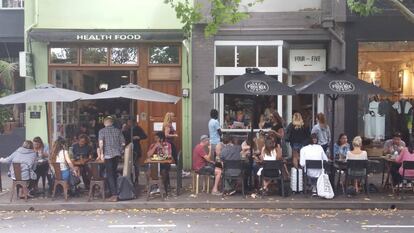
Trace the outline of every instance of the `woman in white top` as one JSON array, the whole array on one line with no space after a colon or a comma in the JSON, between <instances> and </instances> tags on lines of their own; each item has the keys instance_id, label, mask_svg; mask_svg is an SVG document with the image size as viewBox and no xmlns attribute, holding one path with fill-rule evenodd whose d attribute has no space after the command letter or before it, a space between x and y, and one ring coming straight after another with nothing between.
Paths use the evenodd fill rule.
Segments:
<instances>
[{"instance_id":1,"label":"woman in white top","mask_svg":"<svg viewBox=\"0 0 414 233\"><path fill-rule=\"evenodd\" d=\"M269 138L265 140L265 145L262 150L261 156L260 156L262 161L269 161L282 160L282 151L280 145L275 143L275 141L271 138ZM263 186L262 188L264 192L267 192L268 190L268 185L270 184L270 180L266 179L264 179L263 182Z\"/></svg>"},{"instance_id":2,"label":"woman in white top","mask_svg":"<svg viewBox=\"0 0 414 233\"><path fill-rule=\"evenodd\" d=\"M69 181L70 173L70 169L74 170L75 168L71 161L68 150L66 149L65 142L63 138L58 138L53 145L50 161L53 163L60 163L61 175L63 180Z\"/></svg>"},{"instance_id":3,"label":"woman in white top","mask_svg":"<svg viewBox=\"0 0 414 233\"><path fill-rule=\"evenodd\" d=\"M362 139L359 135L352 140L353 149L352 151L348 151L346 155L346 160L368 160L367 153L366 151L361 150L362 143ZM348 170L348 174L352 176L361 176L366 174L366 169L362 169L364 170ZM358 194L359 181L355 178L354 183L355 189Z\"/></svg>"}]
</instances>

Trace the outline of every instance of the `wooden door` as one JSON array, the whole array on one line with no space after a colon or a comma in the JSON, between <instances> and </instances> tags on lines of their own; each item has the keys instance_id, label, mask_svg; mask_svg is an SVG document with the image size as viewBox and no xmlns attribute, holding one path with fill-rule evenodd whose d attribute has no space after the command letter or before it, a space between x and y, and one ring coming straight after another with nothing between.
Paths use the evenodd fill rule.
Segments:
<instances>
[{"instance_id":1,"label":"wooden door","mask_svg":"<svg viewBox=\"0 0 414 233\"><path fill-rule=\"evenodd\" d=\"M173 120L176 126L176 130L179 137L175 139L175 144L177 147L177 153L181 150L182 136L182 122L181 105L181 101L176 104L172 104L152 102L149 103L149 130L148 128L149 136L149 144L152 144L154 132L161 130L164 117L167 112L173 112L175 116ZM177 96L180 96L181 90L181 81L149 81L148 87L153 90L158 91Z\"/></svg>"}]
</instances>

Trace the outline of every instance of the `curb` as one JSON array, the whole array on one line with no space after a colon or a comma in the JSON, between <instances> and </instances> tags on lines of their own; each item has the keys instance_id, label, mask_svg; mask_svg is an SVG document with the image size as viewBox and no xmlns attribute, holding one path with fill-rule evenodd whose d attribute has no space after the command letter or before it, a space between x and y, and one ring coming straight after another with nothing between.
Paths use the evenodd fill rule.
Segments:
<instances>
[{"instance_id":1,"label":"curb","mask_svg":"<svg viewBox=\"0 0 414 233\"><path fill-rule=\"evenodd\" d=\"M21 203L0 204L0 210L5 211L22 211L31 210L40 211L44 210L51 211L61 210L78 211L103 210L112 210L141 209L159 209L157 208L167 209L171 208L178 209L210 209L214 208L225 209L327 209L325 210L339 209L395 209L414 210L414 202L408 202L399 201L393 202L373 202L331 201L325 200L321 201L317 200L311 201L265 201L261 202L255 201L206 201L202 202L188 201L183 202L153 201L146 202L126 201L113 203L98 201L94 202L76 203L64 202L42 203L30 203L30 201Z\"/></svg>"}]
</instances>

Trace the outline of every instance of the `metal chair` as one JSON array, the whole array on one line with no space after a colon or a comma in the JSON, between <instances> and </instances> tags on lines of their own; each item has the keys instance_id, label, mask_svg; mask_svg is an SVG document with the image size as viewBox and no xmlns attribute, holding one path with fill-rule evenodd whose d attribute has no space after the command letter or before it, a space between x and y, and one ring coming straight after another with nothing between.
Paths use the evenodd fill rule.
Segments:
<instances>
[{"instance_id":1,"label":"metal chair","mask_svg":"<svg viewBox=\"0 0 414 233\"><path fill-rule=\"evenodd\" d=\"M90 167L91 174L89 190L88 201L91 201L92 196L93 197L95 191L95 187L96 185L98 189L101 194L103 201L105 198L105 179L106 178L102 177L101 172L103 169L104 163L92 162L87 165Z\"/></svg>"},{"instance_id":2,"label":"metal chair","mask_svg":"<svg viewBox=\"0 0 414 233\"><path fill-rule=\"evenodd\" d=\"M263 181L264 179L268 179L279 182L281 190L281 196L284 196L285 190L284 176L283 174L284 164L282 160L277 160L273 161L263 161L263 169L261 173L261 182L263 187Z\"/></svg>"},{"instance_id":3,"label":"metal chair","mask_svg":"<svg viewBox=\"0 0 414 233\"><path fill-rule=\"evenodd\" d=\"M243 165L243 161L241 160L223 160L222 181L222 185L223 195L224 197L224 191L225 181L228 180L233 181L231 180L236 180L241 183L242 187L242 194L244 199L245 197L244 176Z\"/></svg>"},{"instance_id":4,"label":"metal chair","mask_svg":"<svg viewBox=\"0 0 414 233\"><path fill-rule=\"evenodd\" d=\"M54 182L52 196L52 200L54 200L57 187L59 185L63 188L63 192L65 200L67 201L68 197L68 195L69 183L66 181L62 179L62 176L60 167L60 163L51 163L52 169L53 167L55 177Z\"/></svg>"},{"instance_id":5,"label":"metal chair","mask_svg":"<svg viewBox=\"0 0 414 233\"><path fill-rule=\"evenodd\" d=\"M364 186L365 192L368 196L369 194L368 181L368 160L347 160L347 167L345 175L345 188L348 184L348 181L354 179L359 179L364 180ZM356 174L355 172L360 172L360 174Z\"/></svg>"},{"instance_id":6,"label":"metal chair","mask_svg":"<svg viewBox=\"0 0 414 233\"><path fill-rule=\"evenodd\" d=\"M304 175L304 194L307 194L308 178L308 169L322 169L322 161L320 160L306 160L305 163L305 167L303 175ZM327 173L328 171L329 173L329 165L327 161L323 161L323 167Z\"/></svg>"},{"instance_id":7,"label":"metal chair","mask_svg":"<svg viewBox=\"0 0 414 233\"><path fill-rule=\"evenodd\" d=\"M402 176L403 180L413 182L414 180L414 176L407 176L405 175L407 170L414 170L414 161L403 161L402 165L403 171L403 172ZM399 194L400 192L400 185L399 184L397 189ZM406 184L408 183L403 183L404 188L406 188Z\"/></svg>"},{"instance_id":8,"label":"metal chair","mask_svg":"<svg viewBox=\"0 0 414 233\"><path fill-rule=\"evenodd\" d=\"M202 192L204 192L209 193L210 187L210 175L206 175L200 174L195 171L193 171L191 172L192 178L192 192L196 194L194 195L198 195L199 191L200 177L202 180Z\"/></svg>"},{"instance_id":9,"label":"metal chair","mask_svg":"<svg viewBox=\"0 0 414 233\"><path fill-rule=\"evenodd\" d=\"M22 180L21 173L21 163L12 163L12 164L14 171L15 178L13 181L12 185L10 202L12 202L15 190L16 190L17 194L17 197L19 197L19 186L23 189L23 193L25 198L26 203L27 201L29 191L28 189L29 181L27 180Z\"/></svg>"}]
</instances>

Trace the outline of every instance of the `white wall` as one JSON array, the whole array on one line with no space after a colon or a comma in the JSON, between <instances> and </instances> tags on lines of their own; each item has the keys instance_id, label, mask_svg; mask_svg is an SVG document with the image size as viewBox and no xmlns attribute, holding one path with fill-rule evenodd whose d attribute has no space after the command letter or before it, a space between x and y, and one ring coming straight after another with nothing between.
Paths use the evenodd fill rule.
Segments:
<instances>
[{"instance_id":1,"label":"white wall","mask_svg":"<svg viewBox=\"0 0 414 233\"><path fill-rule=\"evenodd\" d=\"M317 10L321 9L322 0L264 0L263 3L259 3L252 7L251 8L247 7L247 4L253 2L253 0L242 0L241 6L243 4L242 10L246 10L250 12L291 12L296 11L313 10Z\"/></svg>"}]
</instances>

